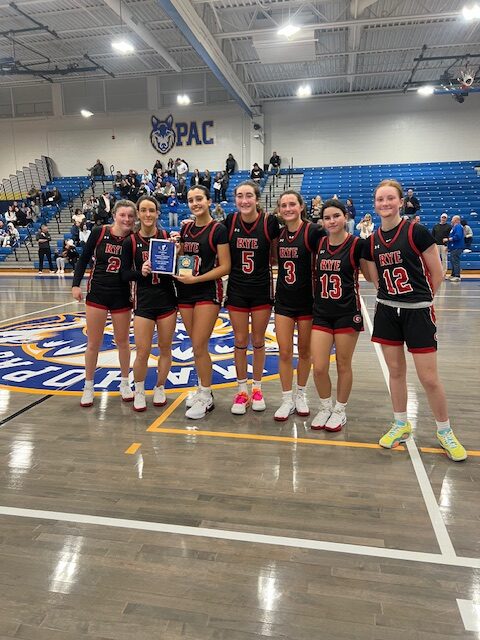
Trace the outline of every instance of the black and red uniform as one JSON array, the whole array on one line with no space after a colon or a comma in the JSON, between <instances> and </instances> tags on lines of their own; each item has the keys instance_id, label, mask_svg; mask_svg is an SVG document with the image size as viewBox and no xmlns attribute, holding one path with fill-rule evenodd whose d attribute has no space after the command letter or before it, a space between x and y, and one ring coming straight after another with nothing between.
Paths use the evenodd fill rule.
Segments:
<instances>
[{"instance_id":1,"label":"black and red uniform","mask_svg":"<svg viewBox=\"0 0 480 640\"><path fill-rule=\"evenodd\" d=\"M436 242L426 228L411 221L403 220L396 227L388 231L377 230L368 240L368 248L364 256L367 260L374 261L378 272L379 283L372 341L387 345L400 346L405 342L409 351L421 353L435 351L437 347L435 316L433 306L433 294L428 269L421 254Z\"/></svg>"},{"instance_id":2,"label":"black and red uniform","mask_svg":"<svg viewBox=\"0 0 480 640\"><path fill-rule=\"evenodd\" d=\"M358 287L358 276L360 260L363 256L364 250L364 241L349 234L341 245L331 246L328 238L322 238L317 252L316 263L315 291L313 311L313 329L327 332L333 334L363 331L363 324Z\"/></svg>"},{"instance_id":3,"label":"black and red uniform","mask_svg":"<svg viewBox=\"0 0 480 640\"><path fill-rule=\"evenodd\" d=\"M99 227L94 227L81 254L76 266L72 286L75 287L80 286L82 278L91 259L93 258L93 266L91 270L87 286L86 305L108 310L112 313L118 313L127 311L131 309L129 284L121 279L120 273L122 249L125 238L116 236L111 233L111 227L107 225Z\"/></svg>"},{"instance_id":4,"label":"black and red uniform","mask_svg":"<svg viewBox=\"0 0 480 640\"><path fill-rule=\"evenodd\" d=\"M270 252L272 241L278 237L280 232L277 217L261 213L253 223L245 223L238 212L227 215L226 224L230 248L232 266L228 281L226 307L235 311L250 311L272 307L273 303L273 280L270 259Z\"/></svg>"},{"instance_id":5,"label":"black and red uniform","mask_svg":"<svg viewBox=\"0 0 480 640\"><path fill-rule=\"evenodd\" d=\"M312 319L313 295L313 279L312 275L315 257L321 237L326 234L318 225L303 221L297 231L293 233L289 232L286 226L280 232L278 243L278 274L275 295L275 313L300 320Z\"/></svg>"},{"instance_id":6,"label":"black and red uniform","mask_svg":"<svg viewBox=\"0 0 480 640\"><path fill-rule=\"evenodd\" d=\"M126 238L123 245L122 255L121 276L123 280L132 282L131 291L134 311L136 316L142 317L155 321L177 312L176 293L172 276L153 273L146 276L142 275L142 264L149 259L149 251L150 237L144 237L138 232ZM166 230L157 230L152 238L159 239L169 239Z\"/></svg>"},{"instance_id":7,"label":"black and red uniform","mask_svg":"<svg viewBox=\"0 0 480 640\"><path fill-rule=\"evenodd\" d=\"M212 220L204 227L197 227L193 221L185 224L180 233L180 240L183 250L183 254L196 256L199 260L198 276L210 271L218 265L217 246L229 243L224 225ZM221 304L223 299L223 284L221 279L191 284L184 284L178 281L176 283L179 307L186 307L198 304Z\"/></svg>"}]
</instances>

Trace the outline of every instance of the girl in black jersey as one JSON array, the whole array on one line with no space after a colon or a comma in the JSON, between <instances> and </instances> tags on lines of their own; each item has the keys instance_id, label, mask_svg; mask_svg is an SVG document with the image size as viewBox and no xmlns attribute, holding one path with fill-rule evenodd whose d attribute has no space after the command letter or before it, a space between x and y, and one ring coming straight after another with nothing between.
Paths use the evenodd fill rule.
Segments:
<instances>
[{"instance_id":1,"label":"girl in black jersey","mask_svg":"<svg viewBox=\"0 0 480 640\"><path fill-rule=\"evenodd\" d=\"M133 281L132 292L134 311L134 328L136 356L133 366L135 389L133 407L135 411L146 411L145 381L152 344L153 335L156 327L159 351L157 381L153 391L153 406L163 406L167 403L164 387L171 365L172 358L171 349L177 314L176 295L172 276L152 273L151 264L148 258L150 239L155 238L169 239L166 230L158 230L156 225L159 214L159 204L155 198L146 195L137 201L137 213L141 228L123 242L121 276L124 281Z\"/></svg>"},{"instance_id":2,"label":"girl in black jersey","mask_svg":"<svg viewBox=\"0 0 480 640\"><path fill-rule=\"evenodd\" d=\"M348 233L346 227L348 216L345 205L337 199L331 199L324 202L321 211L321 215L328 237L321 239L316 257L315 291L311 345L314 373L314 379L320 401L319 411L312 421L311 428L315 430L339 431L347 421L345 407L351 391L353 378L352 371L352 358L363 323L358 292L358 272L360 267L363 273L368 275L368 266L363 257L363 240ZM337 394L336 405L332 407L331 391L332 387L329 374L330 354L335 343L337 375Z\"/></svg>"},{"instance_id":3,"label":"girl in black jersey","mask_svg":"<svg viewBox=\"0 0 480 640\"><path fill-rule=\"evenodd\" d=\"M407 414L407 368L404 349L404 342L412 354L418 377L425 390L429 404L436 421L438 439L447 456L456 462L466 459L467 453L453 433L449 421L446 395L438 374L436 353L437 347L435 317L433 307L433 297L443 280L442 266L433 238L424 226L402 219L403 193L400 184L393 180L383 180L375 190L375 208L381 219L381 227L369 239L370 244L367 254L372 278L378 287L372 340L381 344L390 377L389 383L394 415L394 420L389 431L378 441L382 447L393 448L408 439L412 430Z\"/></svg>"},{"instance_id":4,"label":"girl in black jersey","mask_svg":"<svg viewBox=\"0 0 480 640\"><path fill-rule=\"evenodd\" d=\"M229 312L235 340L235 363L238 382L238 390L231 408L232 414L243 415L250 403L254 411L263 411L266 407L261 388L261 382L265 360L265 333L270 317L273 304L273 285L271 269L271 255L275 248L279 230L278 219L274 216L269 216L259 210L260 188L252 180L238 184L235 190L235 197L237 212L229 215L226 220L232 263L232 267L228 282L226 306ZM249 324L250 318L253 350L253 374L252 395L250 399L247 390L247 349L249 341Z\"/></svg>"},{"instance_id":5,"label":"girl in black jersey","mask_svg":"<svg viewBox=\"0 0 480 640\"><path fill-rule=\"evenodd\" d=\"M311 366L310 346L313 306L312 269L313 257L316 253L320 239L325 233L318 225L304 221L306 209L302 196L294 190L287 190L278 198L277 207L285 223L278 240L278 273L275 296L275 320L276 336L279 347L279 370L282 389L282 404L273 416L276 421L284 421L295 411L300 416L308 416L310 412L305 397L305 390ZM298 352L297 373L297 390L294 398L292 391L293 373L293 347L295 324L297 328L297 348Z\"/></svg>"},{"instance_id":6,"label":"girl in black jersey","mask_svg":"<svg viewBox=\"0 0 480 640\"><path fill-rule=\"evenodd\" d=\"M190 211L195 217L195 221L190 221L182 227L179 254L195 256L198 266L198 273L192 275L176 276L179 312L192 343L199 384L198 390L187 398L186 418L199 419L214 408L211 390L212 365L208 347L209 340L217 319L223 296L221 277L230 273L230 254L225 226L214 221L210 214L211 197L206 188L198 184L188 191L187 200Z\"/></svg>"},{"instance_id":7,"label":"girl in black jersey","mask_svg":"<svg viewBox=\"0 0 480 640\"><path fill-rule=\"evenodd\" d=\"M99 226L94 228L77 263L73 279L72 295L78 302L82 301L81 281L89 262L93 257L93 265L88 282L86 300L87 348L85 354L85 385L80 404L84 407L92 406L94 398L94 374L104 333L108 311L111 315L115 341L118 348L121 373L120 393L123 401L133 401L133 395L128 379L130 363L130 355L129 332L131 316L131 309L129 285L121 281L120 272L122 248L124 238L131 233L136 218L136 208L134 203L128 200L119 200L115 205L112 212L114 223L110 226Z\"/></svg>"}]
</instances>

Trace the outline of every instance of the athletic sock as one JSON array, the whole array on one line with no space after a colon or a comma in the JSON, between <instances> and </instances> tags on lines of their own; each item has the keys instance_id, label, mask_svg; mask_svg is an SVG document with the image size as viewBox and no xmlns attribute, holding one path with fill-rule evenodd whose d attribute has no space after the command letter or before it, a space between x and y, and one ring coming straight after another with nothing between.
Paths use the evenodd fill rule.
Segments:
<instances>
[{"instance_id":1,"label":"athletic sock","mask_svg":"<svg viewBox=\"0 0 480 640\"><path fill-rule=\"evenodd\" d=\"M127 377L121 377L121 381L120 384L123 385L129 385L129 378Z\"/></svg>"},{"instance_id":2,"label":"athletic sock","mask_svg":"<svg viewBox=\"0 0 480 640\"><path fill-rule=\"evenodd\" d=\"M290 391L283 391L282 394L282 401L285 402L293 402L293 394L292 390L288 390Z\"/></svg>"},{"instance_id":3,"label":"athletic sock","mask_svg":"<svg viewBox=\"0 0 480 640\"><path fill-rule=\"evenodd\" d=\"M84 387L86 389L92 389L94 387L94 383L93 380L85 380Z\"/></svg>"},{"instance_id":4,"label":"athletic sock","mask_svg":"<svg viewBox=\"0 0 480 640\"><path fill-rule=\"evenodd\" d=\"M248 393L247 383L247 379L243 379L245 380L238 380L238 392L241 393L241 392Z\"/></svg>"},{"instance_id":5,"label":"athletic sock","mask_svg":"<svg viewBox=\"0 0 480 640\"><path fill-rule=\"evenodd\" d=\"M347 403L342 403L337 400L335 406L333 410L340 413L345 413L345 410Z\"/></svg>"},{"instance_id":6,"label":"athletic sock","mask_svg":"<svg viewBox=\"0 0 480 640\"><path fill-rule=\"evenodd\" d=\"M450 420L448 420L443 422L439 421L436 421L437 433L441 434L442 435L446 433L451 430Z\"/></svg>"},{"instance_id":7,"label":"athletic sock","mask_svg":"<svg viewBox=\"0 0 480 640\"><path fill-rule=\"evenodd\" d=\"M212 394L211 391L211 387L204 387L201 385L199 385L199 389L201 397L208 399L210 398Z\"/></svg>"},{"instance_id":8,"label":"athletic sock","mask_svg":"<svg viewBox=\"0 0 480 640\"><path fill-rule=\"evenodd\" d=\"M257 381L253 380L252 383L252 388L261 390L261 381Z\"/></svg>"},{"instance_id":9,"label":"athletic sock","mask_svg":"<svg viewBox=\"0 0 480 640\"><path fill-rule=\"evenodd\" d=\"M297 383L297 394L305 395L305 386L299 386Z\"/></svg>"},{"instance_id":10,"label":"athletic sock","mask_svg":"<svg viewBox=\"0 0 480 640\"><path fill-rule=\"evenodd\" d=\"M407 413L406 411L404 412L394 412L394 419L395 423L400 424L406 424L408 421Z\"/></svg>"},{"instance_id":11,"label":"athletic sock","mask_svg":"<svg viewBox=\"0 0 480 640\"><path fill-rule=\"evenodd\" d=\"M146 381L135 381L134 385L135 387L135 391L138 392L144 392L145 390L144 386L145 382Z\"/></svg>"},{"instance_id":12,"label":"athletic sock","mask_svg":"<svg viewBox=\"0 0 480 640\"><path fill-rule=\"evenodd\" d=\"M327 408L331 408L332 404L332 400L331 397L327 397L329 398L319 398L321 406Z\"/></svg>"}]
</instances>

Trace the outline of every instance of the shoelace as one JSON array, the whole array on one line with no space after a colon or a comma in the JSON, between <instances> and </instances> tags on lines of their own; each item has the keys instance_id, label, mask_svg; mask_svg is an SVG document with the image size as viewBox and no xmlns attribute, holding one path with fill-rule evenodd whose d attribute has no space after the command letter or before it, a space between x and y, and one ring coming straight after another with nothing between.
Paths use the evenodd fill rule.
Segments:
<instances>
[{"instance_id":1,"label":"shoelace","mask_svg":"<svg viewBox=\"0 0 480 640\"><path fill-rule=\"evenodd\" d=\"M246 404L248 401L248 397L247 393L243 392L239 392L235 397L234 402L234 404Z\"/></svg>"},{"instance_id":2,"label":"shoelace","mask_svg":"<svg viewBox=\"0 0 480 640\"><path fill-rule=\"evenodd\" d=\"M263 396L261 390L257 389L255 389L252 394L252 399L257 401L258 400L262 400L263 398Z\"/></svg>"},{"instance_id":3,"label":"shoelace","mask_svg":"<svg viewBox=\"0 0 480 640\"><path fill-rule=\"evenodd\" d=\"M408 430L407 425L401 425L393 424L393 425L390 430L389 434L393 437L398 435L398 434Z\"/></svg>"},{"instance_id":4,"label":"shoelace","mask_svg":"<svg viewBox=\"0 0 480 640\"><path fill-rule=\"evenodd\" d=\"M458 444L454 435L451 431L445 434L440 434L441 439L442 439L447 446L452 447L456 447Z\"/></svg>"}]
</instances>

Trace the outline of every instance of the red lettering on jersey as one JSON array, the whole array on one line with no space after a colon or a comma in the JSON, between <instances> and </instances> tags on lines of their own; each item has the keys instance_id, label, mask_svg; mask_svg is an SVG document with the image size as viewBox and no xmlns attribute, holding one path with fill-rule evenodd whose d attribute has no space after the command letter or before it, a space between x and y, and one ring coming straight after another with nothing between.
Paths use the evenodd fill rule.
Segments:
<instances>
[{"instance_id":1,"label":"red lettering on jersey","mask_svg":"<svg viewBox=\"0 0 480 640\"><path fill-rule=\"evenodd\" d=\"M258 239L256 238L246 238L238 237L236 240L236 248L241 249L258 249Z\"/></svg>"},{"instance_id":2,"label":"red lettering on jersey","mask_svg":"<svg viewBox=\"0 0 480 640\"><path fill-rule=\"evenodd\" d=\"M298 258L298 247L280 247L279 250L279 257L282 258L288 259L289 258Z\"/></svg>"},{"instance_id":3,"label":"red lettering on jersey","mask_svg":"<svg viewBox=\"0 0 480 640\"><path fill-rule=\"evenodd\" d=\"M184 244L184 252L187 254L198 254L199 252L199 244L198 242L190 241L185 241Z\"/></svg>"},{"instance_id":4,"label":"red lettering on jersey","mask_svg":"<svg viewBox=\"0 0 480 640\"><path fill-rule=\"evenodd\" d=\"M149 251L142 251L142 262L146 262L149 258Z\"/></svg>"},{"instance_id":5,"label":"red lettering on jersey","mask_svg":"<svg viewBox=\"0 0 480 640\"><path fill-rule=\"evenodd\" d=\"M122 250L122 246L120 245L114 245L110 243L107 242L105 248L105 253L107 254L120 255Z\"/></svg>"},{"instance_id":6,"label":"red lettering on jersey","mask_svg":"<svg viewBox=\"0 0 480 640\"><path fill-rule=\"evenodd\" d=\"M323 271L340 271L341 264L341 260L329 259L322 259L320 262L320 269Z\"/></svg>"},{"instance_id":7,"label":"red lettering on jersey","mask_svg":"<svg viewBox=\"0 0 480 640\"><path fill-rule=\"evenodd\" d=\"M384 253L379 254L379 258L380 266L384 267L385 266L389 266L397 264L401 264L403 261L401 256L401 252L397 250L392 252Z\"/></svg>"}]
</instances>

